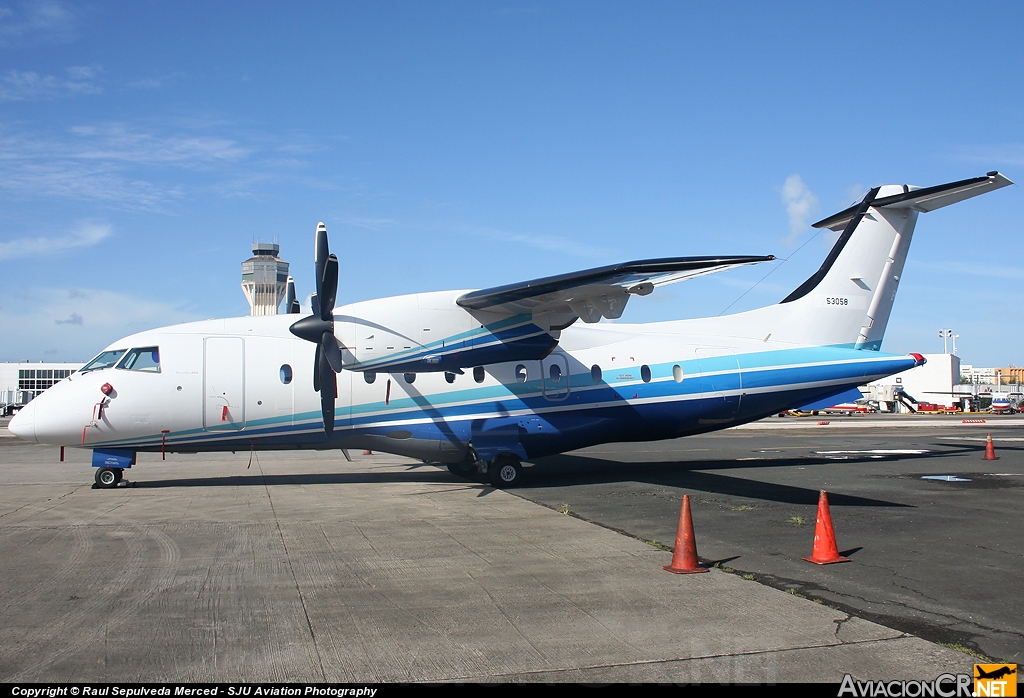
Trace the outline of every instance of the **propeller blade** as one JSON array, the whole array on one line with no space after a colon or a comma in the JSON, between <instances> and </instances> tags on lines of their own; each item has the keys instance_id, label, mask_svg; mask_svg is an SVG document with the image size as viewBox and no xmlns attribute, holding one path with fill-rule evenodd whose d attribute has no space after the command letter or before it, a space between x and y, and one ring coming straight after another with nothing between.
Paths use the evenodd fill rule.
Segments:
<instances>
[{"instance_id":1,"label":"propeller blade","mask_svg":"<svg viewBox=\"0 0 1024 698\"><path fill-rule=\"evenodd\" d=\"M311 308L313 315L318 316L320 315L320 309L319 300L317 294L313 293L310 297Z\"/></svg>"},{"instance_id":2,"label":"propeller blade","mask_svg":"<svg viewBox=\"0 0 1024 698\"><path fill-rule=\"evenodd\" d=\"M321 376L320 369L322 349L318 343L316 350L314 361L313 374L313 387L316 392L320 392L321 388Z\"/></svg>"},{"instance_id":3,"label":"propeller blade","mask_svg":"<svg viewBox=\"0 0 1024 698\"><path fill-rule=\"evenodd\" d=\"M285 305L287 314L296 314L300 312L300 306L296 296L294 279L290 275L287 279L287 288L286 301Z\"/></svg>"},{"instance_id":4,"label":"propeller blade","mask_svg":"<svg viewBox=\"0 0 1024 698\"><path fill-rule=\"evenodd\" d=\"M322 351L330 367L334 373L340 373L342 369L342 353L338 343L332 331L327 331L322 334L321 343Z\"/></svg>"},{"instance_id":5,"label":"propeller blade","mask_svg":"<svg viewBox=\"0 0 1024 698\"><path fill-rule=\"evenodd\" d=\"M321 288L318 294L320 301L320 316L323 321L328 322L333 321L333 313L337 291L339 267L336 255L330 255L327 260L323 273Z\"/></svg>"},{"instance_id":6,"label":"propeller blade","mask_svg":"<svg viewBox=\"0 0 1024 698\"><path fill-rule=\"evenodd\" d=\"M328 258L330 254L326 227L323 222L319 222L317 227L315 241L315 270L316 292L319 297L323 298L321 283Z\"/></svg>"},{"instance_id":7,"label":"propeller blade","mask_svg":"<svg viewBox=\"0 0 1024 698\"><path fill-rule=\"evenodd\" d=\"M332 434L334 426L335 404L337 391L336 376L327 361L321 359L320 364L321 401L324 429L329 439Z\"/></svg>"}]
</instances>

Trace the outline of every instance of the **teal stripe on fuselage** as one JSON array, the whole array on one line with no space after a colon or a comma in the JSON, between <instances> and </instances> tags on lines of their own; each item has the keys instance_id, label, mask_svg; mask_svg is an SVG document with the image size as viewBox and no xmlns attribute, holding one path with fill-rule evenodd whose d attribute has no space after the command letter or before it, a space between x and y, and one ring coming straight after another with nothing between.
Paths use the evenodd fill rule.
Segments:
<instances>
[{"instance_id":1,"label":"teal stripe on fuselage","mask_svg":"<svg viewBox=\"0 0 1024 698\"><path fill-rule=\"evenodd\" d=\"M471 387L429 395L397 398L387 405L382 401L359 404L337 414L336 430L352 430L367 425L411 420L458 419L471 415L529 411L539 413L591 408L596 404L608 406L632 400L670 399L693 400L705 393L734 390L757 391L827 381L853 382L854 387L865 377L895 373L914 366L914 360L909 357L854 349L843 346L786 349L706 358L664 362L650 365L653 380L646 384L640 380L594 384L589 373L580 372L568 375L571 400L549 401L543 394L541 381ZM212 443L229 438L233 440L320 429L321 414L318 410L247 421L244 430L233 432L213 432L199 428L166 434L166 443L179 445ZM118 439L90 444L97 446L127 445L152 446L161 444L161 434L139 438ZM672 378L675 364L684 370L684 380L677 384ZM638 366L615 368L617 373L641 374Z\"/></svg>"}]
</instances>

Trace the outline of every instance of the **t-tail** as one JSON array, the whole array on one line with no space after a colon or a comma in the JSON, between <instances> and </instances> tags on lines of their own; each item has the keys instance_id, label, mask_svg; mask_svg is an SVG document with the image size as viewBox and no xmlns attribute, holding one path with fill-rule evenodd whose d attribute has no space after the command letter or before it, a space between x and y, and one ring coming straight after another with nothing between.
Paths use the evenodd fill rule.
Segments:
<instances>
[{"instance_id":1,"label":"t-tail","mask_svg":"<svg viewBox=\"0 0 1024 698\"><path fill-rule=\"evenodd\" d=\"M902 185L887 185L871 189L858 204L814 224L814 228L827 228L842 232L820 269L784 299L774 308L787 310L786 329L776 334L778 338L810 345L844 345L862 349L879 350L889 318L919 213L931 211L1013 183L999 172L990 172L985 176L924 188Z\"/></svg>"}]
</instances>

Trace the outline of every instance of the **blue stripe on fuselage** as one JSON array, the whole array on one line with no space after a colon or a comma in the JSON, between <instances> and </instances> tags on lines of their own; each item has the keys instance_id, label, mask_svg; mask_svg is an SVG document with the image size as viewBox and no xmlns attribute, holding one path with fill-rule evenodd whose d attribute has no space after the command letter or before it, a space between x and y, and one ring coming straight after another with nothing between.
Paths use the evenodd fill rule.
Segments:
<instances>
[{"instance_id":1,"label":"blue stripe on fuselage","mask_svg":"<svg viewBox=\"0 0 1024 698\"><path fill-rule=\"evenodd\" d=\"M354 405L337 413L336 439L391 432L399 424L415 438L469 439L468 422L513 414L536 415L551 423L548 432L542 436L526 434L527 440L545 442L544 452L559 434L573 433L564 443L596 443L623 440L668 438L722 428L699 424L702 397L710 393L730 393L743 395L731 424L749 421L810 399L826 398L875 378L905 370L915 365L913 358L840 347L816 347L721 356L650 365L653 381L593 382L588 371L569 375L569 398L553 401L543 395L541 381L473 387L429 395ZM243 430L229 434L198 429L166 434L168 446L205 449L278 446L289 444L328 447L318 411L249 421ZM93 445L112 445L154 449L160 447L160 434L147 437L105 441ZM675 364L682 368L685 378L678 384L672 377ZM639 367L617 368L615 372L640 376Z\"/></svg>"}]
</instances>

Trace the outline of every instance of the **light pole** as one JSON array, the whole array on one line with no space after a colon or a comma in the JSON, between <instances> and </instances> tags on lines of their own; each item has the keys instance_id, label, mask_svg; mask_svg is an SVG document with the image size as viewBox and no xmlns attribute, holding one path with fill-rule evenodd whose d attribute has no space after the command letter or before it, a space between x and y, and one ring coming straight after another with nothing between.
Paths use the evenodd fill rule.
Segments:
<instances>
[{"instance_id":1,"label":"light pole","mask_svg":"<svg viewBox=\"0 0 1024 698\"><path fill-rule=\"evenodd\" d=\"M944 328L939 330L939 337L943 338L943 342L944 346L943 351L944 354L948 353L948 344L947 339L952 337L952 330L948 328Z\"/></svg>"},{"instance_id":2,"label":"light pole","mask_svg":"<svg viewBox=\"0 0 1024 698\"><path fill-rule=\"evenodd\" d=\"M957 355L957 353L956 340L961 336L958 334L956 334L952 336L952 351L953 355Z\"/></svg>"}]
</instances>

